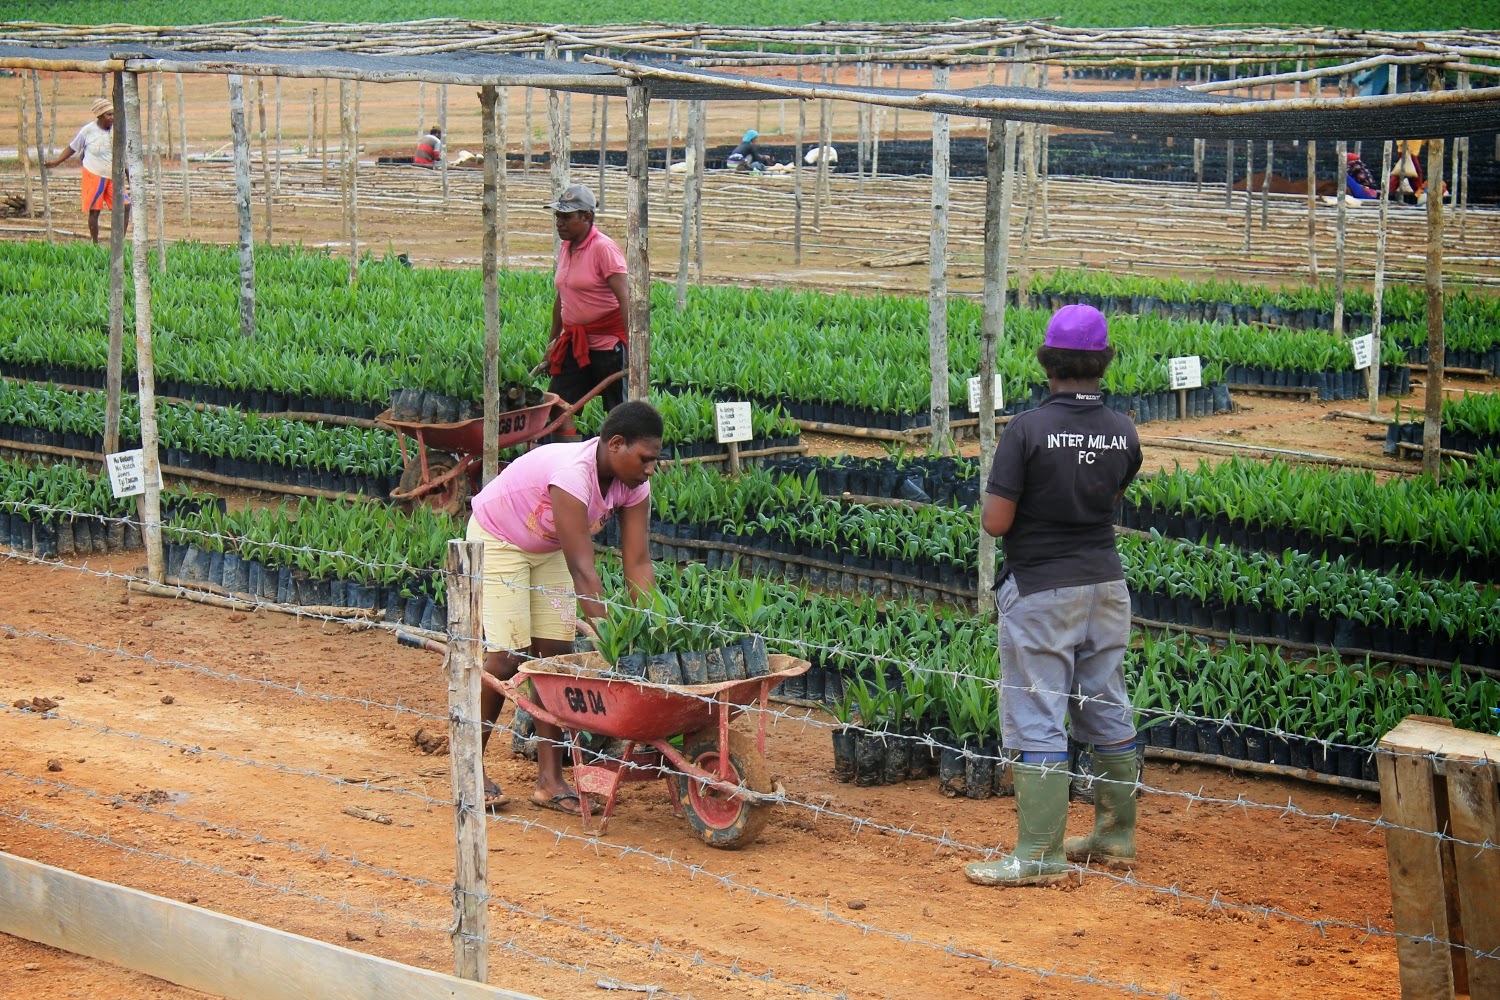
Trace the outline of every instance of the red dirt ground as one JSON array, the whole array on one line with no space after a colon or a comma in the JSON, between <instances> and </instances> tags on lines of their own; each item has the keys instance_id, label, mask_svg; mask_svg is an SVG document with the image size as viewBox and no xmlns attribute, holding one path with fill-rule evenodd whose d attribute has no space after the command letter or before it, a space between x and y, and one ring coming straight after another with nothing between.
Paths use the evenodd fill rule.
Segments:
<instances>
[{"instance_id":1,"label":"red dirt ground","mask_svg":"<svg viewBox=\"0 0 1500 1000\"><path fill-rule=\"evenodd\" d=\"M126 594L122 582L10 561L0 576L0 601L10 628L55 637L0 637L0 695L6 704L39 696L58 701L58 720L5 708L0 729L0 848L51 864L399 960L447 971L451 827L445 796L447 759L418 749L417 731L443 733L444 690L436 657L399 648L384 631L357 632L267 613L248 615ZM549 997L591 993L602 975L697 997L782 996L796 984L853 997L1108 996L1116 990L1000 969L945 949L1192 997L1397 996L1392 940L1345 928L1327 931L1253 910L1222 910L1092 875L1058 888L1004 892L970 886L959 871L971 853L793 808L777 809L760 841L741 853L716 852L697 843L654 784L630 786L606 841L644 851L629 856L580 838L579 824L514 803L489 825L492 891L528 913L491 906L491 935L556 963L588 964L585 974L492 947L491 982ZM1390 926L1383 840L1360 821L1314 821L1266 809L1223 808L1156 794L1142 800L1140 882L1312 919ZM769 735L774 774L800 799L879 824L975 845L1010 844L1016 832L1012 802L943 799L932 782L861 789L831 780L826 729L784 720ZM0 983L24 983L27 997L179 995L157 982L10 939L0 942ZM1373 820L1379 809L1374 797L1151 762L1146 781L1168 789ZM488 766L513 795L524 794L532 767L493 745ZM342 814L352 804L378 810L395 820L387 827ZM89 568L131 572L138 556L94 560ZM775 970L770 984L724 973L734 963L753 976ZM259 681L301 685L303 697L266 689ZM1074 806L1071 829L1087 825L1088 807ZM588 933L547 920L541 914L596 929Z\"/></svg>"}]
</instances>

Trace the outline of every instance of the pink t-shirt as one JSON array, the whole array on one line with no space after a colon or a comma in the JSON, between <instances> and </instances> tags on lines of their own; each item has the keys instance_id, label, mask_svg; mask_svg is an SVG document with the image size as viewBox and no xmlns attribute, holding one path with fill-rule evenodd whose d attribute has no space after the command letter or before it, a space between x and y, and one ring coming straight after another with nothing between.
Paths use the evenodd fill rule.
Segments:
<instances>
[{"instance_id":1,"label":"pink t-shirt","mask_svg":"<svg viewBox=\"0 0 1500 1000\"><path fill-rule=\"evenodd\" d=\"M607 282L611 275L628 271L620 246L593 226L581 246L575 248L566 240L559 246L554 282L561 304L562 321L565 326L585 326L596 322L619 309L619 301ZM619 342L617 337L605 334L589 334L590 350L610 350Z\"/></svg>"},{"instance_id":2,"label":"pink t-shirt","mask_svg":"<svg viewBox=\"0 0 1500 1000\"><path fill-rule=\"evenodd\" d=\"M586 505L591 534L597 533L613 510L637 505L650 498L650 481L633 490L618 480L611 483L607 492L601 495L597 465L598 437L578 443L552 444L533 449L511 463L471 501L475 519L488 533L531 553L555 552L560 549L549 487L557 486Z\"/></svg>"}]
</instances>

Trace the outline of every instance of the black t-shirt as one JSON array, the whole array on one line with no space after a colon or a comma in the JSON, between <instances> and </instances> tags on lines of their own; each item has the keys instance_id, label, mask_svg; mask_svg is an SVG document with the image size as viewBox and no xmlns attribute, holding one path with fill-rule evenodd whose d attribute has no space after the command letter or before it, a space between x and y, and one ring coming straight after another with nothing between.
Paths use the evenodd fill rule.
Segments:
<instances>
[{"instance_id":1,"label":"black t-shirt","mask_svg":"<svg viewBox=\"0 0 1500 1000\"><path fill-rule=\"evenodd\" d=\"M987 487L988 492L1018 503L1013 526L1003 540L1005 566L998 579L1013 573L1021 593L1120 580L1124 577L1115 544L1113 524L1116 495L1132 481L1143 462L1136 427L1128 417L1104 407L1102 393L1060 393L1049 397L1040 407L1012 418L999 441Z\"/></svg>"}]
</instances>

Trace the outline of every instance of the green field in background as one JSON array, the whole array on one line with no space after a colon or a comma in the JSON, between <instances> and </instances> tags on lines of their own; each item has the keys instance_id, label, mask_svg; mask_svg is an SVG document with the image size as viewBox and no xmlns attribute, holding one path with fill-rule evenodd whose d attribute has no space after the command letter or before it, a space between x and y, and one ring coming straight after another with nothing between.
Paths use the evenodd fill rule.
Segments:
<instances>
[{"instance_id":1,"label":"green field in background","mask_svg":"<svg viewBox=\"0 0 1500 1000\"><path fill-rule=\"evenodd\" d=\"M1460 4L1448 0L1427 6L1383 0L1352 3L1329 0L1269 0L1253 5L1223 0L1183 4L1157 0L1013 0L1007 4L972 0L823 0L820 4L779 0L684 0L670 4L640 0L608 0L583 6L564 0L534 0L505 4L489 0L430 0L426 4L400 0L318 0L297 4L265 0L25 0L0 5L0 18L81 24L116 23L175 25L255 18L276 15L303 20L377 22L443 17L550 23L618 23L658 21L756 25L796 25L822 21L923 21L998 16L1020 19L1053 17L1065 24L1080 26L1117 26L1242 23L1252 14L1258 24L1287 23L1395 30L1425 30L1457 27L1494 28L1500 25L1500 4Z\"/></svg>"}]
</instances>

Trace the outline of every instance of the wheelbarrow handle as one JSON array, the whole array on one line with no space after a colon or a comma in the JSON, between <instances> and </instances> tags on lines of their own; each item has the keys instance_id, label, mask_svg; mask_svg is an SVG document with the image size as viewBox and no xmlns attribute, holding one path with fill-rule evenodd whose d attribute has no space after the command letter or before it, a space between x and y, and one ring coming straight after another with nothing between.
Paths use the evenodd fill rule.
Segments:
<instances>
[{"instance_id":1,"label":"wheelbarrow handle","mask_svg":"<svg viewBox=\"0 0 1500 1000\"><path fill-rule=\"evenodd\" d=\"M592 399L617 382L625 378L627 371L623 369L608 376L575 403L571 404L560 412L553 421L537 434L538 439L551 433L565 421L578 413Z\"/></svg>"},{"instance_id":2,"label":"wheelbarrow handle","mask_svg":"<svg viewBox=\"0 0 1500 1000\"><path fill-rule=\"evenodd\" d=\"M448 644L439 641L411 634L397 629L396 636L396 641L401 645L432 652L442 655L446 655L448 651Z\"/></svg>"}]
</instances>

